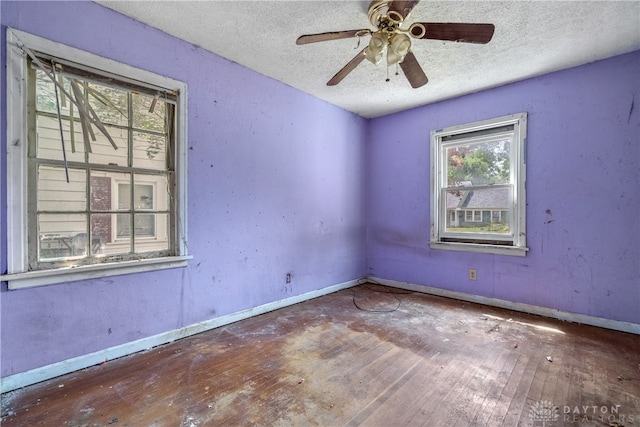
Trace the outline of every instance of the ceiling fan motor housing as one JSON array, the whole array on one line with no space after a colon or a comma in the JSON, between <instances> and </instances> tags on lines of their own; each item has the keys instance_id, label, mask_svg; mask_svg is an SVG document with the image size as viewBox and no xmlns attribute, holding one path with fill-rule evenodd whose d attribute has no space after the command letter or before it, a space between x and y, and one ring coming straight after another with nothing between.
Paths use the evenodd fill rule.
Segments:
<instances>
[{"instance_id":1,"label":"ceiling fan motor housing","mask_svg":"<svg viewBox=\"0 0 640 427\"><path fill-rule=\"evenodd\" d=\"M373 0L369 6L368 11L368 16L369 20L373 26L378 27L383 17L387 16L387 12L388 12L391 1L387 0Z\"/></svg>"}]
</instances>

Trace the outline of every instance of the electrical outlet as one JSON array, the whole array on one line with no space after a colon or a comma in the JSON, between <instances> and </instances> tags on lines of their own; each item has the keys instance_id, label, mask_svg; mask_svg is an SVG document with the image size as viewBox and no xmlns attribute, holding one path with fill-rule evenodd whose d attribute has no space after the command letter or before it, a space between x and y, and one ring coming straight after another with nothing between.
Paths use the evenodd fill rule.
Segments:
<instances>
[{"instance_id":1,"label":"electrical outlet","mask_svg":"<svg viewBox=\"0 0 640 427\"><path fill-rule=\"evenodd\" d=\"M477 278L477 273L476 269L469 269L468 273L468 277L470 281L471 280L475 281Z\"/></svg>"},{"instance_id":2,"label":"electrical outlet","mask_svg":"<svg viewBox=\"0 0 640 427\"><path fill-rule=\"evenodd\" d=\"M286 282L287 284L291 283L291 273L287 273L286 276Z\"/></svg>"}]
</instances>

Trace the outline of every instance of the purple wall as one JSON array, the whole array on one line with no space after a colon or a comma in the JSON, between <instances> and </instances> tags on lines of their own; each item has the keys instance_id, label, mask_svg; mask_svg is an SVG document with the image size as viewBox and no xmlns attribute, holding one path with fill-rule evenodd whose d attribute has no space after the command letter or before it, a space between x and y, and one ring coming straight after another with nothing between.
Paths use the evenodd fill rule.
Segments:
<instances>
[{"instance_id":1,"label":"purple wall","mask_svg":"<svg viewBox=\"0 0 640 427\"><path fill-rule=\"evenodd\" d=\"M640 101L639 96L640 52L369 121L356 116L91 2L1 2L2 71L5 66L5 27L9 26L187 82L189 89L189 251L194 257L187 268L12 291L3 284L0 294L1 373L2 377L371 274L383 278L427 285L640 324ZM430 250L427 243L429 228L429 131L435 129L523 111L529 112L528 145L528 243L531 250L525 258ZM6 117L1 116L0 271L6 271L6 191L5 187ZM0 105L6 112L6 83L2 75ZM477 268L478 281L469 282L466 269ZM286 273L292 273L292 284L285 284Z\"/></svg>"},{"instance_id":2,"label":"purple wall","mask_svg":"<svg viewBox=\"0 0 640 427\"><path fill-rule=\"evenodd\" d=\"M1 2L3 74L6 63L6 25L177 79L188 83L188 130L189 252L195 257L185 268L7 292L5 282L0 293L1 323L1 376L6 376L224 315L361 277L366 274L364 213L365 153L366 120L91 2ZM6 192L5 188L6 118L2 113L2 134L1 270L6 273ZM6 82L2 75L1 111L6 111ZM292 273L292 283L286 284L286 273Z\"/></svg>"},{"instance_id":3,"label":"purple wall","mask_svg":"<svg viewBox=\"0 0 640 427\"><path fill-rule=\"evenodd\" d=\"M367 160L368 265L371 276L429 286L640 324L640 51L629 54L455 99L372 120L369 127ZM429 246L430 130L528 111L527 172L527 241L530 251L526 257L517 257L432 250ZM468 281L468 268L477 268L477 281Z\"/></svg>"}]
</instances>

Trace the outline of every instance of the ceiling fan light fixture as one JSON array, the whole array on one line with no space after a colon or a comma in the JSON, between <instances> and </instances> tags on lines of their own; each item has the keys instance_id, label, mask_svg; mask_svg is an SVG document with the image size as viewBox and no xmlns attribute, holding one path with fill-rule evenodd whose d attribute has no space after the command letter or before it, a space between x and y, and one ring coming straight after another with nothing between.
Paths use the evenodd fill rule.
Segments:
<instances>
[{"instance_id":1,"label":"ceiling fan light fixture","mask_svg":"<svg viewBox=\"0 0 640 427\"><path fill-rule=\"evenodd\" d=\"M371 48L367 48L365 54L365 58L371 62L375 65L376 65L380 63L382 59L382 52L373 52Z\"/></svg>"},{"instance_id":2,"label":"ceiling fan light fixture","mask_svg":"<svg viewBox=\"0 0 640 427\"><path fill-rule=\"evenodd\" d=\"M411 47L411 41L409 37L404 34L397 33L391 38L390 49L395 55L401 56L405 56L408 52Z\"/></svg>"},{"instance_id":3,"label":"ceiling fan light fixture","mask_svg":"<svg viewBox=\"0 0 640 427\"><path fill-rule=\"evenodd\" d=\"M398 55L397 55L390 50L387 53L387 65L391 66L392 65L400 63L405 58Z\"/></svg>"},{"instance_id":4,"label":"ceiling fan light fixture","mask_svg":"<svg viewBox=\"0 0 640 427\"><path fill-rule=\"evenodd\" d=\"M392 38L387 52L387 64L390 65L398 64L404 60L404 58L409 51L411 47L411 43L410 39L407 35L403 34L396 33Z\"/></svg>"},{"instance_id":5,"label":"ceiling fan light fixture","mask_svg":"<svg viewBox=\"0 0 640 427\"><path fill-rule=\"evenodd\" d=\"M374 64L378 64L382 60L383 54L388 42L386 36L379 32L375 32L372 36L368 46L365 53L365 58Z\"/></svg>"}]
</instances>

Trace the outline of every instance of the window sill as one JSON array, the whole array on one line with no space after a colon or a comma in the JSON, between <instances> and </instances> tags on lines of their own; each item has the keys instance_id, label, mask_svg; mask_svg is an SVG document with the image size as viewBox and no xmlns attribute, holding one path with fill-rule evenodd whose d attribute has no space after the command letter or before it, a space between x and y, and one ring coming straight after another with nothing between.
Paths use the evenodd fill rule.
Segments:
<instances>
[{"instance_id":1,"label":"window sill","mask_svg":"<svg viewBox=\"0 0 640 427\"><path fill-rule=\"evenodd\" d=\"M8 289L13 290L60 283L135 273L164 269L186 267L188 261L193 256L176 256L169 257L101 264L72 267L61 268L53 270L43 270L12 274L0 275L0 281L4 281L8 282Z\"/></svg>"},{"instance_id":2,"label":"window sill","mask_svg":"<svg viewBox=\"0 0 640 427\"><path fill-rule=\"evenodd\" d=\"M516 256L525 256L529 249L526 247L502 246L485 244L463 243L446 242L430 241L429 244L432 249L469 252L482 253Z\"/></svg>"}]
</instances>

